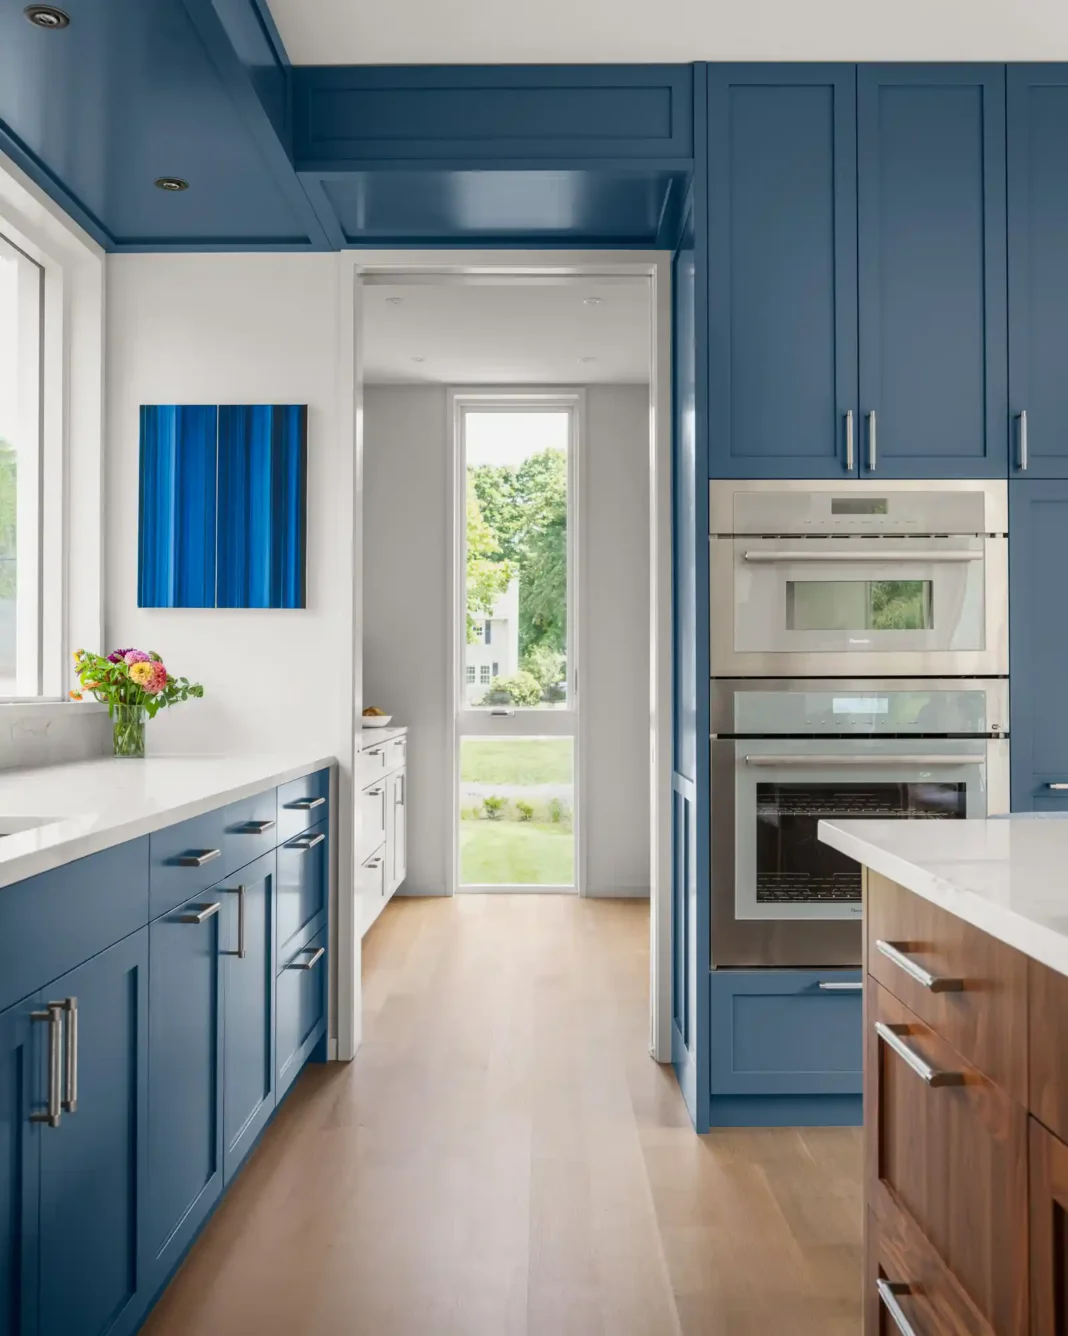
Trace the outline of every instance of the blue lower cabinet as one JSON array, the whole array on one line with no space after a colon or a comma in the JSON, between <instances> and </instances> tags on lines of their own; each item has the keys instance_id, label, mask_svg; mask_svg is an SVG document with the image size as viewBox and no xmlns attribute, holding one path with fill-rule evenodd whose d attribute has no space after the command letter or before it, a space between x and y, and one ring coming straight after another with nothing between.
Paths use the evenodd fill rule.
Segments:
<instances>
[{"instance_id":1,"label":"blue lower cabinet","mask_svg":"<svg viewBox=\"0 0 1068 1336\"><path fill-rule=\"evenodd\" d=\"M149 1027L148 1204L143 1233L148 1284L154 1292L174 1268L221 1193L223 1184L222 1085L219 1076L222 1047L222 1009L220 1005L220 934L223 923L224 893L209 890L149 925Z\"/></svg>"},{"instance_id":2,"label":"blue lower cabinet","mask_svg":"<svg viewBox=\"0 0 1068 1336\"><path fill-rule=\"evenodd\" d=\"M281 968L278 979L277 1022L277 1086L280 1099L326 1032L326 985L328 974L325 931L294 953Z\"/></svg>"},{"instance_id":3,"label":"blue lower cabinet","mask_svg":"<svg viewBox=\"0 0 1068 1336\"><path fill-rule=\"evenodd\" d=\"M862 1063L862 990L860 970L723 970L710 972L710 1047L711 1119L713 1125L851 1125L861 1123Z\"/></svg>"},{"instance_id":4,"label":"blue lower cabinet","mask_svg":"<svg viewBox=\"0 0 1068 1336\"><path fill-rule=\"evenodd\" d=\"M43 1004L64 1006L52 1038L61 1045L61 1063L51 1079L63 1101L57 1125L40 1127L39 1336L121 1336L136 1329L146 1297L138 1251L139 1226L144 1214L146 1174L148 1043L148 930L144 928L53 983L39 996ZM52 1026L39 1024L35 1038L43 1057Z\"/></svg>"},{"instance_id":5,"label":"blue lower cabinet","mask_svg":"<svg viewBox=\"0 0 1068 1336\"><path fill-rule=\"evenodd\" d=\"M35 1025L30 1015L36 1008L36 999L31 998L0 1012L0 1336L29 1336L37 1331L37 1259L40 1147L40 1126L31 1121L33 1094L38 1085L38 1064L35 1060Z\"/></svg>"},{"instance_id":6,"label":"blue lower cabinet","mask_svg":"<svg viewBox=\"0 0 1068 1336\"><path fill-rule=\"evenodd\" d=\"M275 969L274 936L276 857L274 851L245 867L235 878L218 889L223 901L223 1064L224 1182L229 1182L269 1118L276 1104L274 1057L274 1001Z\"/></svg>"}]
</instances>

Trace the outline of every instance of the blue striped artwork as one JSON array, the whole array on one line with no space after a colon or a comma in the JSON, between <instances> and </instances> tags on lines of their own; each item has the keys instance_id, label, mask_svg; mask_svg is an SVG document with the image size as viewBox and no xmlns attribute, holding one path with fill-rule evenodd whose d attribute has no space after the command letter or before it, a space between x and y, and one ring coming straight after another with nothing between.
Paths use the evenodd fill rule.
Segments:
<instances>
[{"instance_id":1,"label":"blue striped artwork","mask_svg":"<svg viewBox=\"0 0 1068 1336\"><path fill-rule=\"evenodd\" d=\"M219 498L217 600L218 607L297 608L305 607L306 413L305 406L219 406L218 487Z\"/></svg>"},{"instance_id":2,"label":"blue striped artwork","mask_svg":"<svg viewBox=\"0 0 1068 1336\"><path fill-rule=\"evenodd\" d=\"M217 407L202 405L141 406L140 415L139 574L138 603L140 607L213 607L216 600L216 551Z\"/></svg>"},{"instance_id":3,"label":"blue striped artwork","mask_svg":"<svg viewBox=\"0 0 1068 1336\"><path fill-rule=\"evenodd\" d=\"M139 607L301 608L306 607L306 505L307 409L304 405L142 406L139 535Z\"/></svg>"}]
</instances>

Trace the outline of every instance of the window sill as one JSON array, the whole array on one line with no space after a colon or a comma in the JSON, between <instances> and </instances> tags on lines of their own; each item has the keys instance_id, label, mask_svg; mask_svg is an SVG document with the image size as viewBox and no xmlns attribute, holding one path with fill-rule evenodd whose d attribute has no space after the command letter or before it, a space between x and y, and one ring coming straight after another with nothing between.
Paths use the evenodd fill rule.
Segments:
<instances>
[{"instance_id":1,"label":"window sill","mask_svg":"<svg viewBox=\"0 0 1068 1336\"><path fill-rule=\"evenodd\" d=\"M0 717L6 720L18 716L32 717L47 716L59 713L66 714L76 710L91 713L107 712L106 704L95 701L77 701L58 699L29 699L9 698L0 700Z\"/></svg>"}]
</instances>

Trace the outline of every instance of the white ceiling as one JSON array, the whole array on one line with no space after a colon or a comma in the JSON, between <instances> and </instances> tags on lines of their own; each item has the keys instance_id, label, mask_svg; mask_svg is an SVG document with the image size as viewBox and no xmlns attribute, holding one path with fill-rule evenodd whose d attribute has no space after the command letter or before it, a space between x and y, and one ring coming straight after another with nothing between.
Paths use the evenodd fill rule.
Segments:
<instances>
[{"instance_id":1,"label":"white ceiling","mask_svg":"<svg viewBox=\"0 0 1068 1336\"><path fill-rule=\"evenodd\" d=\"M688 62L696 60L1062 60L1068 58L1068 5L1061 0L809 0L547 0L521 4L513 0L392 0L386 5L365 0L267 0L292 60L296 64L331 64Z\"/></svg>"},{"instance_id":2,"label":"white ceiling","mask_svg":"<svg viewBox=\"0 0 1068 1336\"><path fill-rule=\"evenodd\" d=\"M580 384L618 382L644 383L649 380L651 336L648 281L571 280L557 283L490 285L426 284L375 285L365 289L364 370L367 382L474 384Z\"/></svg>"}]
</instances>

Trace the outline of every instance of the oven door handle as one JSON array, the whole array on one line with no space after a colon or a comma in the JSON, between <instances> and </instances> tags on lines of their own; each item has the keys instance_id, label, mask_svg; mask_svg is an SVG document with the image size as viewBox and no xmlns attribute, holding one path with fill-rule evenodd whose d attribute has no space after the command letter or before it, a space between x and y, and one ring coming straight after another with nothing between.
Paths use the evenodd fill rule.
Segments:
<instances>
[{"instance_id":1,"label":"oven door handle","mask_svg":"<svg viewBox=\"0 0 1068 1336\"><path fill-rule=\"evenodd\" d=\"M984 553L980 550L921 550L884 552L867 550L851 552L838 550L822 552L815 550L792 549L774 550L746 550L743 559L749 563L765 564L789 562L819 562L940 563L961 563L983 560Z\"/></svg>"},{"instance_id":2,"label":"oven door handle","mask_svg":"<svg viewBox=\"0 0 1068 1336\"><path fill-rule=\"evenodd\" d=\"M746 765L776 767L838 766L846 767L879 766L958 767L969 764L986 764L986 755L900 754L877 756L833 755L780 755L759 754L744 756Z\"/></svg>"}]
</instances>

